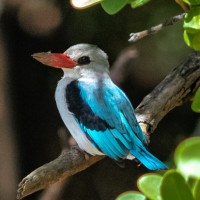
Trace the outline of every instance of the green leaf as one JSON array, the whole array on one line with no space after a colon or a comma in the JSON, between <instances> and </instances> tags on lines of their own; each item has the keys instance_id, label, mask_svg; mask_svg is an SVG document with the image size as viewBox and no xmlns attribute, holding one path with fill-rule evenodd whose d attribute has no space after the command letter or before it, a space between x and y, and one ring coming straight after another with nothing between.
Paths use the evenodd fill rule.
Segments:
<instances>
[{"instance_id":1,"label":"green leaf","mask_svg":"<svg viewBox=\"0 0 200 200\"><path fill-rule=\"evenodd\" d=\"M197 51L199 51L200 49L200 32L195 33L191 33L185 30L184 33L184 40L187 45Z\"/></svg>"},{"instance_id":2,"label":"green leaf","mask_svg":"<svg viewBox=\"0 0 200 200\"><path fill-rule=\"evenodd\" d=\"M182 1L190 5L199 5L200 4L200 0L184 0Z\"/></svg>"},{"instance_id":3,"label":"green leaf","mask_svg":"<svg viewBox=\"0 0 200 200\"><path fill-rule=\"evenodd\" d=\"M154 173L149 173L151 174L146 174L142 176L139 178L137 183L139 190L145 194L148 198L156 200L161 200L160 192L160 188L162 181L162 176Z\"/></svg>"},{"instance_id":4,"label":"green leaf","mask_svg":"<svg viewBox=\"0 0 200 200\"><path fill-rule=\"evenodd\" d=\"M192 103L191 107L194 112L196 112L200 113L200 89L199 87L194 97L193 103Z\"/></svg>"},{"instance_id":5,"label":"green leaf","mask_svg":"<svg viewBox=\"0 0 200 200\"><path fill-rule=\"evenodd\" d=\"M105 0L101 3L103 10L104 8L104 11L111 15L115 14L121 10L128 2L128 0Z\"/></svg>"},{"instance_id":6,"label":"green leaf","mask_svg":"<svg viewBox=\"0 0 200 200\"><path fill-rule=\"evenodd\" d=\"M175 152L174 157L175 162L177 167L177 170L183 174L186 178L189 177L200 178L200 137L193 137L186 140L185 140L181 143L180 143Z\"/></svg>"},{"instance_id":7,"label":"green leaf","mask_svg":"<svg viewBox=\"0 0 200 200\"><path fill-rule=\"evenodd\" d=\"M187 45L192 48L198 51L199 49L200 51L200 7L198 6L199 7L194 7L185 15L184 24L183 26L185 30L184 33L184 39Z\"/></svg>"},{"instance_id":8,"label":"green leaf","mask_svg":"<svg viewBox=\"0 0 200 200\"><path fill-rule=\"evenodd\" d=\"M126 192L125 192L119 195L115 200L146 200L146 197L142 194L138 192L130 191Z\"/></svg>"},{"instance_id":9,"label":"green leaf","mask_svg":"<svg viewBox=\"0 0 200 200\"><path fill-rule=\"evenodd\" d=\"M131 7L134 8L141 6L149 2L151 0L133 0L128 2L131 3Z\"/></svg>"},{"instance_id":10,"label":"green leaf","mask_svg":"<svg viewBox=\"0 0 200 200\"><path fill-rule=\"evenodd\" d=\"M169 170L164 174L162 183L161 187L161 191L162 199L165 200L193 200L193 197L188 185L186 183L183 177L179 173L174 170Z\"/></svg>"},{"instance_id":11,"label":"green leaf","mask_svg":"<svg viewBox=\"0 0 200 200\"><path fill-rule=\"evenodd\" d=\"M186 31L192 33L194 33L200 31L200 7L195 7L193 8L185 15L184 22L183 26Z\"/></svg>"},{"instance_id":12,"label":"green leaf","mask_svg":"<svg viewBox=\"0 0 200 200\"><path fill-rule=\"evenodd\" d=\"M194 193L194 199L196 200L200 200L200 179L198 180L197 181L195 184L194 189L193 195Z\"/></svg>"},{"instance_id":13,"label":"green leaf","mask_svg":"<svg viewBox=\"0 0 200 200\"><path fill-rule=\"evenodd\" d=\"M74 8L81 9L87 8L99 3L103 1L101 0L70 0L71 4Z\"/></svg>"}]
</instances>

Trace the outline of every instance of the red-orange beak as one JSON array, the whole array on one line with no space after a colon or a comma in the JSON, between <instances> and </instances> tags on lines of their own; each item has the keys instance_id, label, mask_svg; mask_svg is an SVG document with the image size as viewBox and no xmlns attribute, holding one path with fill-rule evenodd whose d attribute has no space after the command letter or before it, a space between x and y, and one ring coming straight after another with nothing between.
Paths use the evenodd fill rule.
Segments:
<instances>
[{"instance_id":1,"label":"red-orange beak","mask_svg":"<svg viewBox=\"0 0 200 200\"><path fill-rule=\"evenodd\" d=\"M66 55L67 54L61 53L56 53L46 52L43 52L39 53L35 53L31 56L35 59L45 65L51 66L57 68L70 68L70 69L74 68L77 64L77 62L76 62Z\"/></svg>"}]
</instances>

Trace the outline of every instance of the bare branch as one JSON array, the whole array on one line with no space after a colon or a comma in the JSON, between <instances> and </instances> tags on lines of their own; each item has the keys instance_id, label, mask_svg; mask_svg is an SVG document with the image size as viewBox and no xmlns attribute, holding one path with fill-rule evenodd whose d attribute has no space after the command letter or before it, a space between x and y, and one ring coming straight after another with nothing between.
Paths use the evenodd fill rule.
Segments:
<instances>
[{"instance_id":1,"label":"bare branch","mask_svg":"<svg viewBox=\"0 0 200 200\"><path fill-rule=\"evenodd\" d=\"M131 33L130 35L130 39L127 41L131 42L135 42L143 38L144 37L148 36L148 35L156 33L164 28L164 27L172 25L180 20L182 20L184 18L185 14L186 13L182 13L182 14L172 17L166 20L165 21L164 23L151 27L150 29L135 33Z\"/></svg>"},{"instance_id":2,"label":"bare branch","mask_svg":"<svg viewBox=\"0 0 200 200\"><path fill-rule=\"evenodd\" d=\"M87 168L98 161L105 157L103 156L91 156L83 152L79 149L78 148L74 148L68 151L63 151L59 157L49 163L46 164L42 166L35 170L23 179L19 185L18 193L17 198L20 199L30 194L42 189L46 188L51 184L55 183L55 182L63 180L70 176L71 176Z\"/></svg>"},{"instance_id":3,"label":"bare branch","mask_svg":"<svg viewBox=\"0 0 200 200\"><path fill-rule=\"evenodd\" d=\"M149 137L149 134L153 132L160 121L168 112L177 106L179 106L193 97L194 93L200 85L200 55L194 53L189 57L187 61L176 68L149 94L145 97L136 110L137 117L145 134ZM19 185L18 194L17 198L20 199L32 193L45 188L51 184L64 179L77 173L85 169L105 157L101 156L91 156L79 150L74 148L69 151L63 151L61 155L57 158L51 162L44 165L40 167L25 177Z\"/></svg>"},{"instance_id":4,"label":"bare branch","mask_svg":"<svg viewBox=\"0 0 200 200\"><path fill-rule=\"evenodd\" d=\"M176 107L181 105L187 101L192 99L196 91L200 85L200 54L195 53L189 57L187 61L176 68L169 74L166 77L161 83L157 85L153 91L145 97L136 109L136 113L137 119L143 129L143 131L149 135L155 130L158 124L167 113Z\"/></svg>"}]
</instances>

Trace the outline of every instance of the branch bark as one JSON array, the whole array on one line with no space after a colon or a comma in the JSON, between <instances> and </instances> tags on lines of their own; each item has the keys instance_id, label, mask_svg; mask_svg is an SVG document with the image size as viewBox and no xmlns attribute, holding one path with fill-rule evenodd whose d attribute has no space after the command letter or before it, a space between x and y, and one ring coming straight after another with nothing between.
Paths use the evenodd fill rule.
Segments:
<instances>
[{"instance_id":1,"label":"branch bark","mask_svg":"<svg viewBox=\"0 0 200 200\"><path fill-rule=\"evenodd\" d=\"M173 25L175 23L183 19L185 15L185 13L182 13L182 14L172 17L166 20L162 23L158 25L154 26L149 29L141 31L142 32L132 33L130 35L130 39L127 41L131 42L135 42L143 38L144 37L148 36L148 35L156 33L161 30L167 26Z\"/></svg>"},{"instance_id":2,"label":"branch bark","mask_svg":"<svg viewBox=\"0 0 200 200\"><path fill-rule=\"evenodd\" d=\"M136 115L139 122L143 130L147 137L153 132L162 118L171 110L177 106L181 105L192 98L197 89L200 85L200 55L194 52L186 61L180 65L167 75L165 79L149 94L144 98L136 110ZM44 165L35 170L25 177L19 185L18 193L17 198L20 199L30 194L47 187L51 184L65 179L87 168L105 157L103 156L91 156L87 154L76 148L74 148L68 151L63 151L60 156L51 162Z\"/></svg>"},{"instance_id":3,"label":"branch bark","mask_svg":"<svg viewBox=\"0 0 200 200\"><path fill-rule=\"evenodd\" d=\"M157 85L153 91L145 97L136 109L136 113L137 119L141 126L143 131L149 135L155 130L158 124L167 113L176 107L182 105L189 100L192 100L193 96L200 85L200 54L195 52L189 57L187 61L183 63L178 67L174 69L171 73L169 73L161 83Z\"/></svg>"}]
</instances>

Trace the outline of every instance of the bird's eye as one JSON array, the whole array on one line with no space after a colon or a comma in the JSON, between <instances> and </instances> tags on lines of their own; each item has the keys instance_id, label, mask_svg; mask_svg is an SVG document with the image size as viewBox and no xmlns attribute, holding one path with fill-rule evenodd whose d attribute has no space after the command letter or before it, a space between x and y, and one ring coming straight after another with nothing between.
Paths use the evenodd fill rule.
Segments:
<instances>
[{"instance_id":1,"label":"bird's eye","mask_svg":"<svg viewBox=\"0 0 200 200\"><path fill-rule=\"evenodd\" d=\"M77 62L79 63L77 64L84 65L89 64L91 62L89 57L87 56L83 56L79 58Z\"/></svg>"}]
</instances>

